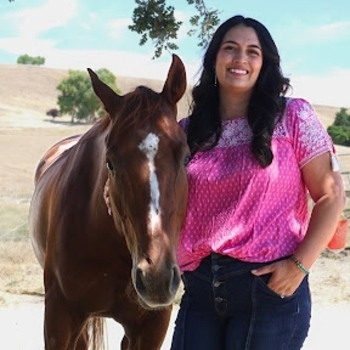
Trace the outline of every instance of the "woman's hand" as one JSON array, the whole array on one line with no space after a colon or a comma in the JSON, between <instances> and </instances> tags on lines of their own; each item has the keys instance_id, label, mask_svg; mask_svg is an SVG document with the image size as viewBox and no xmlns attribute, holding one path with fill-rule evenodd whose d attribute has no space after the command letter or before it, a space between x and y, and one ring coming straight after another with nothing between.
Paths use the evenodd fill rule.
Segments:
<instances>
[{"instance_id":1,"label":"woman's hand","mask_svg":"<svg viewBox=\"0 0 350 350\"><path fill-rule=\"evenodd\" d=\"M259 276L267 274L272 274L267 285L269 288L282 297L291 296L297 289L301 283L305 276L305 273L299 269L293 261L289 258L282 260L251 271L255 276Z\"/></svg>"}]
</instances>

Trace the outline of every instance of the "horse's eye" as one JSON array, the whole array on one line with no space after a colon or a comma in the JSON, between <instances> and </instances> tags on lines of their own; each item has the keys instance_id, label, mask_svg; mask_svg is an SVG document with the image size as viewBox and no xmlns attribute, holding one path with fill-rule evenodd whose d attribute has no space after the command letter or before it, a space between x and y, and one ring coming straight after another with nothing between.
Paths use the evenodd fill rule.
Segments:
<instances>
[{"instance_id":1,"label":"horse's eye","mask_svg":"<svg viewBox=\"0 0 350 350\"><path fill-rule=\"evenodd\" d=\"M188 156L185 156L184 161L184 166L187 166L190 161L191 157L190 159L190 155L186 155Z\"/></svg>"},{"instance_id":2,"label":"horse's eye","mask_svg":"<svg viewBox=\"0 0 350 350\"><path fill-rule=\"evenodd\" d=\"M113 171L114 169L112 162L109 160L106 161L107 168L109 171Z\"/></svg>"}]
</instances>

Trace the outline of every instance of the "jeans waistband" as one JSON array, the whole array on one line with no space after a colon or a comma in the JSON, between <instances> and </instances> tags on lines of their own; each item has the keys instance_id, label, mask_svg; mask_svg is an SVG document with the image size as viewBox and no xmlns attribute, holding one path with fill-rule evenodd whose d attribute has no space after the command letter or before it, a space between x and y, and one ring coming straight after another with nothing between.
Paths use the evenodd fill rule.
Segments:
<instances>
[{"instance_id":1,"label":"jeans waistband","mask_svg":"<svg viewBox=\"0 0 350 350\"><path fill-rule=\"evenodd\" d=\"M210 271L214 270L218 271L221 270L226 270L226 273L233 274L247 273L254 269L264 266L277 261L285 259L285 257L269 262L247 262L240 260L227 256L216 253L213 253L208 256L204 258L199 266L194 272L204 273L209 270Z\"/></svg>"}]
</instances>

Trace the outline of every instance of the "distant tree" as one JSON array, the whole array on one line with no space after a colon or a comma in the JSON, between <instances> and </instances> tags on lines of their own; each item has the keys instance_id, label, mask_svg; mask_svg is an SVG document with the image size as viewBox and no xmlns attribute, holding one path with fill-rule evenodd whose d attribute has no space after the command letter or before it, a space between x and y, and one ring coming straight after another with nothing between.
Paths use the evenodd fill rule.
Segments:
<instances>
[{"instance_id":1,"label":"distant tree","mask_svg":"<svg viewBox=\"0 0 350 350\"><path fill-rule=\"evenodd\" d=\"M53 108L49 110L46 113L47 116L51 116L53 119L59 116L61 116L61 114L60 114L58 109L57 108Z\"/></svg>"},{"instance_id":2,"label":"distant tree","mask_svg":"<svg viewBox=\"0 0 350 350\"><path fill-rule=\"evenodd\" d=\"M347 114L347 112L346 108L341 108L339 112L336 113L336 116L333 124L339 126L349 126L350 128L350 115Z\"/></svg>"},{"instance_id":3,"label":"distant tree","mask_svg":"<svg viewBox=\"0 0 350 350\"><path fill-rule=\"evenodd\" d=\"M332 139L335 144L341 145L345 145L348 143L349 139L349 134L346 129L345 130L342 126L330 125L327 130Z\"/></svg>"},{"instance_id":4,"label":"distant tree","mask_svg":"<svg viewBox=\"0 0 350 350\"><path fill-rule=\"evenodd\" d=\"M40 56L32 57L34 56L29 56L28 54L24 54L24 55L19 56L17 60L17 64L21 64L28 65L26 64L33 65L38 65L38 66L46 64L45 63L45 58Z\"/></svg>"},{"instance_id":5,"label":"distant tree","mask_svg":"<svg viewBox=\"0 0 350 350\"><path fill-rule=\"evenodd\" d=\"M341 108L339 112L337 114L336 112L336 117L333 124L327 128L327 132L331 137L334 143L339 145L350 146L350 116L347 112L346 108Z\"/></svg>"},{"instance_id":6,"label":"distant tree","mask_svg":"<svg viewBox=\"0 0 350 350\"><path fill-rule=\"evenodd\" d=\"M74 70L69 71L69 76L61 81L57 88L60 92L57 103L60 109L60 114L67 114L71 115L71 121L73 124L76 120L80 121L84 120L90 122L96 119L104 114L100 101L96 96L93 91L90 78L87 72ZM105 84L109 85L115 92L120 92L116 85L116 77L108 69L101 69L96 71L96 73Z\"/></svg>"},{"instance_id":7,"label":"distant tree","mask_svg":"<svg viewBox=\"0 0 350 350\"><path fill-rule=\"evenodd\" d=\"M157 58L161 56L164 50L175 50L179 48L174 41L177 37L178 31L183 23L180 21L176 21L174 13L175 10L173 6L166 6L166 0L135 0L137 5L133 12L132 20L133 24L129 26L129 29L141 35L140 46L144 45L148 39L152 40L155 50L153 58ZM215 28L219 24L218 10L207 8L204 0L187 0L187 4L195 6L197 14L190 18L190 24L193 28L187 34L191 36L197 34L199 41L198 46L204 47L211 37Z\"/></svg>"}]
</instances>

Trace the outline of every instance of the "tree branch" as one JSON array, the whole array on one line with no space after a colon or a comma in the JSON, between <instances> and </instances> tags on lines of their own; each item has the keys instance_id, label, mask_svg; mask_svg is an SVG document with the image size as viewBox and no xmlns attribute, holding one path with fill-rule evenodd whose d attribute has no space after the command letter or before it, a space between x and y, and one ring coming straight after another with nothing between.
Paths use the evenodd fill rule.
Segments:
<instances>
[{"instance_id":1,"label":"tree branch","mask_svg":"<svg viewBox=\"0 0 350 350\"><path fill-rule=\"evenodd\" d=\"M151 39L155 48L154 58L159 58L162 54L164 50L175 50L179 47L171 40L177 38L177 33L182 23L182 22L176 20L174 14L174 7L170 6L166 6L166 0L151 0L147 1L143 0L134 0L138 6L134 9L132 19L134 24L129 26L129 29L141 35L140 45L144 45L148 39Z\"/></svg>"},{"instance_id":2,"label":"tree branch","mask_svg":"<svg viewBox=\"0 0 350 350\"><path fill-rule=\"evenodd\" d=\"M215 28L219 23L220 19L219 18L219 14L218 10L208 9L204 1L205 0L187 0L189 5L194 5L198 13L190 18L190 23L193 27L197 27L192 29L188 33L188 35L192 36L198 33L197 37L199 40L198 46L203 47L207 45L211 38L214 32Z\"/></svg>"}]
</instances>

